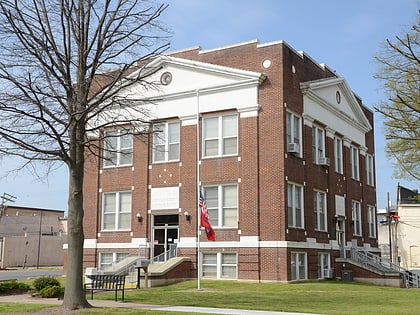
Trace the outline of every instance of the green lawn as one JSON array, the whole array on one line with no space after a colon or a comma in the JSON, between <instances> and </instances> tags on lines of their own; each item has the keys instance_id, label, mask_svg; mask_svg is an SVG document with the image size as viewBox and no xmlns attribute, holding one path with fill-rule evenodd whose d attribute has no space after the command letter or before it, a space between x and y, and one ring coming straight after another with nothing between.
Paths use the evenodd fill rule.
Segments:
<instances>
[{"instance_id":1,"label":"green lawn","mask_svg":"<svg viewBox=\"0 0 420 315\"><path fill-rule=\"evenodd\" d=\"M126 301L150 304L233 308L246 309L283 311L328 314L337 314L356 315L379 314L383 315L390 314L418 314L420 307L420 289L407 289L378 286L356 283L351 283L336 281L327 281L307 283L285 284L240 282L232 281L201 281L201 291L197 291L197 281L189 281L170 286L137 290L126 291ZM107 296L112 299L112 294Z\"/></svg>"},{"instance_id":2,"label":"green lawn","mask_svg":"<svg viewBox=\"0 0 420 315\"><path fill-rule=\"evenodd\" d=\"M299 312L326 314L366 315L371 314L379 315L396 314L418 314L420 307L420 289L404 289L336 281L327 281L307 283L285 284L240 282L232 281L201 281L201 290L197 290L197 281L189 281L169 286L137 290L135 289L126 290L125 301L127 302L162 305L174 305L231 308ZM93 309L82 312L83 315L98 314L138 314L138 310L116 309ZM95 294L95 299L113 299L113 293ZM183 314L178 312L167 312L145 311L141 314ZM4 305L0 305L0 313L10 313L22 310L5 309Z\"/></svg>"}]
</instances>

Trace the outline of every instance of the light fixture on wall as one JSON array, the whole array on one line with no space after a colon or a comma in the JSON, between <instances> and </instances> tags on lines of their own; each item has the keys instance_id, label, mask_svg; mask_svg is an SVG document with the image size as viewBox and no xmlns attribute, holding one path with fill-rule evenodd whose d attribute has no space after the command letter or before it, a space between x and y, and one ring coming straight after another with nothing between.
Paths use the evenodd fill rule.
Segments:
<instances>
[{"instance_id":1,"label":"light fixture on wall","mask_svg":"<svg viewBox=\"0 0 420 315\"><path fill-rule=\"evenodd\" d=\"M138 222L138 223L142 223L143 219L143 217L139 214L141 213L137 213L136 215Z\"/></svg>"},{"instance_id":2,"label":"light fixture on wall","mask_svg":"<svg viewBox=\"0 0 420 315\"><path fill-rule=\"evenodd\" d=\"M191 220L191 216L188 211L185 211L184 214L186 221L190 222Z\"/></svg>"}]
</instances>

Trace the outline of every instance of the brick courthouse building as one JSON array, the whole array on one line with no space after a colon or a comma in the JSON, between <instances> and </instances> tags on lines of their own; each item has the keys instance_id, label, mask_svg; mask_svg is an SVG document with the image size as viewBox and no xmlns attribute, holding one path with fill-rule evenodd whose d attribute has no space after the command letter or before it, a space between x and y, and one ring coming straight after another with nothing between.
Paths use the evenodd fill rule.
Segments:
<instances>
[{"instance_id":1,"label":"brick courthouse building","mask_svg":"<svg viewBox=\"0 0 420 315\"><path fill-rule=\"evenodd\" d=\"M197 261L201 261L202 277L284 282L293 280L327 278L333 276L335 258L346 256L353 246L377 252L373 114L352 91L345 80L326 66L317 63L304 53L296 51L283 41L263 44L253 41L204 51L198 47L175 52L152 60L148 67L158 70L149 75L151 80L160 83L157 89L132 88L124 95L137 94L154 101L150 107L155 133L146 141L128 136L115 137L112 145L120 151L106 160L87 158L85 182L85 232L84 267L104 267L131 254L152 258L175 246L178 256L191 257L191 277L197 277ZM200 235L200 252L197 251L197 182L203 190L217 241L207 241L205 232ZM117 128L106 132L119 133Z\"/></svg>"}]
</instances>

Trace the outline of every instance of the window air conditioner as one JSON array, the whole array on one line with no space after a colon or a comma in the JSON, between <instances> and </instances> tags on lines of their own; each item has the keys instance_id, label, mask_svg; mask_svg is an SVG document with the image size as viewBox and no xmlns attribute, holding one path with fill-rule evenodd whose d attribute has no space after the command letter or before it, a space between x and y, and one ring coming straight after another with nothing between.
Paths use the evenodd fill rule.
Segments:
<instances>
[{"instance_id":1,"label":"window air conditioner","mask_svg":"<svg viewBox=\"0 0 420 315\"><path fill-rule=\"evenodd\" d=\"M287 152L290 153L296 153L298 154L300 150L300 148L299 144L295 143L288 143L287 146Z\"/></svg>"},{"instance_id":2,"label":"window air conditioner","mask_svg":"<svg viewBox=\"0 0 420 315\"><path fill-rule=\"evenodd\" d=\"M318 164L324 166L329 166L330 164L330 159L326 157L319 157Z\"/></svg>"}]
</instances>

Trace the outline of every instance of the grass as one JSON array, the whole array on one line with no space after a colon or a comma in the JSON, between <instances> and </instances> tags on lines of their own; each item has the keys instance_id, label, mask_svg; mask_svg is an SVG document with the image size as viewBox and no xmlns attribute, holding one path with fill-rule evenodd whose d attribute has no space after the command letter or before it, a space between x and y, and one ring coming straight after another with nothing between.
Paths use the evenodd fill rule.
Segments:
<instances>
[{"instance_id":1,"label":"grass","mask_svg":"<svg viewBox=\"0 0 420 315\"><path fill-rule=\"evenodd\" d=\"M127 290L125 297L126 302L162 305L173 305L264 310L315 313L333 315L379 314L383 315L392 314L417 314L420 307L420 289L404 289L370 285L353 282L326 281L306 283L286 284L240 282L234 281L201 281L201 290L197 290L197 281L188 281L169 286L135 290ZM83 311L82 315L99 314L138 314L139 310L97 308ZM188 314L176 312L162 312L141 310L142 314ZM95 299L113 299L113 293L95 294ZM10 313L20 311L4 310L4 305L0 305L0 313Z\"/></svg>"}]
</instances>

